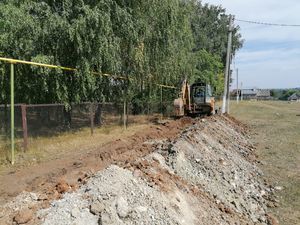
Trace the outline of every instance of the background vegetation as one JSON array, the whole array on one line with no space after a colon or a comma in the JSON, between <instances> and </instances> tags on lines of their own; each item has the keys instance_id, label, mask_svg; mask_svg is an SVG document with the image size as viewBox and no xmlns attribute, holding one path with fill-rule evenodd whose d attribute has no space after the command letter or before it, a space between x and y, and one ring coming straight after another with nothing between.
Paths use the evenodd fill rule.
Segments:
<instances>
[{"instance_id":1,"label":"background vegetation","mask_svg":"<svg viewBox=\"0 0 300 225\"><path fill-rule=\"evenodd\" d=\"M271 96L278 100L289 100L287 99L295 93L298 93L296 94L300 95L300 89L275 89L271 90Z\"/></svg>"},{"instance_id":2,"label":"background vegetation","mask_svg":"<svg viewBox=\"0 0 300 225\"><path fill-rule=\"evenodd\" d=\"M20 65L16 65L16 102L29 103L63 103L67 104L88 101L119 101L126 97L130 101L139 103L156 101L159 92L156 83L176 85L186 76L192 82L200 79L211 83L215 88L217 95L221 92L226 51L229 17L222 7L204 4L195 0L50 0L2 0L0 4L0 56L77 68L77 73ZM7 104L9 97L9 65L0 64L0 104ZM90 74L91 70L99 72L121 75L132 78L128 81L120 81ZM234 30L233 54L242 46L241 36L237 25ZM166 91L165 95L173 95L175 91Z\"/></svg>"}]
</instances>

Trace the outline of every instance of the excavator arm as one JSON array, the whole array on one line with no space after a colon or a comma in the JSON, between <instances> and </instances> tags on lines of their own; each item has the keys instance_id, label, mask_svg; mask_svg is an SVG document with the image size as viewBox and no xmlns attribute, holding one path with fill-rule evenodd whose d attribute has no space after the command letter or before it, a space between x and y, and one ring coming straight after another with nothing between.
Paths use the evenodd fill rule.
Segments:
<instances>
[{"instance_id":1,"label":"excavator arm","mask_svg":"<svg viewBox=\"0 0 300 225\"><path fill-rule=\"evenodd\" d=\"M178 117L186 115L191 109L191 100L190 91L190 87L187 81L187 79L186 79L182 82L181 86L181 90L179 94L179 98L175 99L174 102L174 106L175 116L179 116Z\"/></svg>"}]
</instances>

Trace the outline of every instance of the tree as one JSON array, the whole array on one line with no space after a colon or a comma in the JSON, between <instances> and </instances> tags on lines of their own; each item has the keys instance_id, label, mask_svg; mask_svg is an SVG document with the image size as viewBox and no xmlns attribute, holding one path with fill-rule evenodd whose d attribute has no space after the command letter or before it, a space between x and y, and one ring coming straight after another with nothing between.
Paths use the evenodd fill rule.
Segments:
<instances>
[{"instance_id":1,"label":"tree","mask_svg":"<svg viewBox=\"0 0 300 225\"><path fill-rule=\"evenodd\" d=\"M225 61L228 26L228 17L222 7L205 4L194 0L125 0L101 0L97 1L87 0L63 0L59 1L47 0L43 1L33 0L25 0L21 1L14 0L0 2L0 42L1 56L77 68L77 72L71 72L19 65L16 66L16 102L33 103L65 103L66 106L83 101L108 101L119 102L125 99L143 104L159 99L157 83L176 85L182 78L187 76L191 81L201 80L209 82L216 90L217 95L222 91L222 72ZM8 68L2 64L0 72L0 103L7 103L9 98L8 79ZM238 27L234 27L233 52L237 51L242 45ZM128 77L127 81L117 80L101 76L95 76L91 71ZM170 99L174 98L174 92L168 91L165 97Z\"/></svg>"}]
</instances>

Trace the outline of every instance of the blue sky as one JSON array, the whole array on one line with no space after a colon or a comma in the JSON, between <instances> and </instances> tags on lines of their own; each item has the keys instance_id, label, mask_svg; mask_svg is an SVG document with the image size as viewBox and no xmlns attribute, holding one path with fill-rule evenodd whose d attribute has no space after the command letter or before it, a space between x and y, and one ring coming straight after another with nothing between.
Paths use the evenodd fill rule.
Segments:
<instances>
[{"instance_id":1,"label":"blue sky","mask_svg":"<svg viewBox=\"0 0 300 225\"><path fill-rule=\"evenodd\" d=\"M236 56L235 67L239 69L239 78L245 87L272 88L287 88L300 87L300 27L281 27L265 26L234 21L241 27L241 32L245 41L243 49L240 50ZM235 15L237 19L274 23L300 24L300 0L287 0L283 1L273 0L220 0L204 0L201 2L220 5L227 9L227 13ZM234 83L233 88L236 88Z\"/></svg>"}]
</instances>

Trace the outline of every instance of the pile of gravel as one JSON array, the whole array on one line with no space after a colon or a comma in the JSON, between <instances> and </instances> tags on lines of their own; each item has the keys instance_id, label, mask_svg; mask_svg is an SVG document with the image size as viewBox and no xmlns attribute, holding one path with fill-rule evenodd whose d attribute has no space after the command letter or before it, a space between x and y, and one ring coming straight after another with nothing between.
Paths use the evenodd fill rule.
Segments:
<instances>
[{"instance_id":1,"label":"pile of gravel","mask_svg":"<svg viewBox=\"0 0 300 225\"><path fill-rule=\"evenodd\" d=\"M59 225L76 224L87 224L91 225L95 224L187 224L194 224L193 219L192 210L187 210L187 216L180 212L181 204L185 204L179 201L177 207L165 194L161 192L155 187L151 187L142 179L134 176L131 171L113 165L101 172L98 172L94 177L89 180L87 184L74 193L69 193L64 195L63 199L53 202L50 208L39 212L39 217L44 218L42 223L46 225L55 224Z\"/></svg>"},{"instance_id":2,"label":"pile of gravel","mask_svg":"<svg viewBox=\"0 0 300 225\"><path fill-rule=\"evenodd\" d=\"M251 154L252 149L251 144L246 136L242 134L240 130L228 122L228 118L220 117L216 120L205 120L191 127L185 132L174 142L166 155L168 165L180 176L189 182L200 187L215 199L216 203L221 203L237 213L249 218L249 222L267 224L268 220L266 213L266 200L267 196L271 191L264 183L261 178L262 173L256 166L254 162L248 159Z\"/></svg>"},{"instance_id":3,"label":"pile of gravel","mask_svg":"<svg viewBox=\"0 0 300 225\"><path fill-rule=\"evenodd\" d=\"M155 152L142 159L138 159L123 168L113 165L106 169L95 174L88 182L75 192L65 194L62 199L52 202L50 208L38 211L38 216L41 220L42 224L75 225L87 224L91 225L126 224L148 225L157 224L183 225L204 224L210 225L219 224L269 224L266 207L268 195L272 191L266 187L261 177L262 173L256 166L253 157L253 148L243 129L238 126L235 122L226 117L219 116L199 121L185 131L173 142L155 140L151 141L156 148Z\"/></svg>"}]
</instances>

